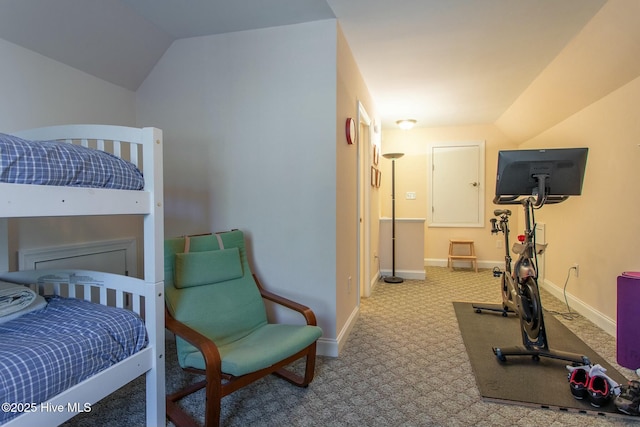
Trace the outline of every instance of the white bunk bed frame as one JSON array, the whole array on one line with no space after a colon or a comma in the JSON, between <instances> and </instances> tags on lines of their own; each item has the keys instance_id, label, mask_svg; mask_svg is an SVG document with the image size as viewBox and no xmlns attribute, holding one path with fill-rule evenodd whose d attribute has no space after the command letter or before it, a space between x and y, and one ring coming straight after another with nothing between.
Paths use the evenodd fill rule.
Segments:
<instances>
[{"instance_id":1,"label":"white bunk bed frame","mask_svg":"<svg viewBox=\"0 0 640 427\"><path fill-rule=\"evenodd\" d=\"M132 298L132 310L144 317L150 344L146 348L54 397L38 408L64 407L64 412L41 410L27 412L6 422L3 427L29 425L58 425L82 412L84 403L93 404L144 373L146 378L146 426L166 426L165 403L164 326L164 231L162 130L154 128L137 128L103 125L70 125L35 129L13 133L22 138L32 140L64 140L110 152L121 158L122 150L128 150L128 159L144 172L145 183L143 191L33 185L0 183L0 271L8 271L0 276L2 280L34 284L40 293L53 293L82 298L105 305L124 307L128 296ZM144 278L140 279L112 274L83 271L67 271L67 279L59 269L56 274L64 278L54 283L46 283L39 279L52 272L42 270L9 272L9 248L8 218L99 215L124 215L137 214L144 216ZM139 161L139 145L142 153L142 165Z\"/></svg>"}]
</instances>

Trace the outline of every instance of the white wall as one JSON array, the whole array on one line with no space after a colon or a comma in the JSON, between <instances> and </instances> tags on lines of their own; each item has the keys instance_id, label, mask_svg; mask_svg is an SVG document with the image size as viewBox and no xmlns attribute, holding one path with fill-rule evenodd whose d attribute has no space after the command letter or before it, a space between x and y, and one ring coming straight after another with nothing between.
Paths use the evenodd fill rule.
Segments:
<instances>
[{"instance_id":1,"label":"white wall","mask_svg":"<svg viewBox=\"0 0 640 427\"><path fill-rule=\"evenodd\" d=\"M0 71L0 95L4 101L0 103L0 131L5 133L28 128L60 124L79 123L93 123L135 126L135 93L97 78L31 51L0 39L0 57L2 64Z\"/></svg>"},{"instance_id":2,"label":"white wall","mask_svg":"<svg viewBox=\"0 0 640 427\"><path fill-rule=\"evenodd\" d=\"M336 21L329 20L303 24L179 40L171 46L137 92L137 118L139 126L156 126L164 129L166 236L240 228L248 235L250 261L265 287L309 306L314 310L326 338L335 338L336 190Z\"/></svg>"},{"instance_id":3,"label":"white wall","mask_svg":"<svg viewBox=\"0 0 640 427\"><path fill-rule=\"evenodd\" d=\"M135 126L135 93L107 82L18 46L0 39L0 98L0 132L7 133L28 128L60 124L86 123L113 124ZM17 268L16 250L85 241L112 239L123 237L141 237L141 219L129 217L101 220L93 218L50 218L9 220L9 265L11 269ZM137 271L142 271L140 263Z\"/></svg>"}]
</instances>

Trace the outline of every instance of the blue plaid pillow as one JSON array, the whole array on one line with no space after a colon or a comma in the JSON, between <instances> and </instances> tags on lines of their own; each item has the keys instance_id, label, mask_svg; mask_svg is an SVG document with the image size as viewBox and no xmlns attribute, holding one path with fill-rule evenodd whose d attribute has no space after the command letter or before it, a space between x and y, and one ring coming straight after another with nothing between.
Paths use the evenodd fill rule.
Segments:
<instances>
[{"instance_id":1,"label":"blue plaid pillow","mask_svg":"<svg viewBox=\"0 0 640 427\"><path fill-rule=\"evenodd\" d=\"M10 135L0 133L0 182L13 183L119 189L140 190L145 186L142 172L134 165L109 153L69 143L57 141L29 141Z\"/></svg>"}]
</instances>

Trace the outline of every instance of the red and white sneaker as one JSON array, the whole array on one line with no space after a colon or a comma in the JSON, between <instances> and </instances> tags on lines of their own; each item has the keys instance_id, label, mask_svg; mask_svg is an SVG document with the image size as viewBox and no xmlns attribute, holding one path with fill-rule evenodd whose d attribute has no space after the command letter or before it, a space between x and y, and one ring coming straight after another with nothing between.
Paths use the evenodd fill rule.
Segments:
<instances>
[{"instance_id":1,"label":"red and white sneaker","mask_svg":"<svg viewBox=\"0 0 640 427\"><path fill-rule=\"evenodd\" d=\"M588 370L581 367L571 371L568 376L569 383L571 392L574 398L581 400L585 397L587 393L587 389L589 385L589 377Z\"/></svg>"},{"instance_id":2,"label":"red and white sneaker","mask_svg":"<svg viewBox=\"0 0 640 427\"><path fill-rule=\"evenodd\" d=\"M568 365L566 366L569 371L568 379L572 395L577 399L583 399L587 397L591 405L595 407L599 407L608 403L614 395L620 394L620 388L618 383L606 375L606 369L597 363L596 365L572 366Z\"/></svg>"}]
</instances>

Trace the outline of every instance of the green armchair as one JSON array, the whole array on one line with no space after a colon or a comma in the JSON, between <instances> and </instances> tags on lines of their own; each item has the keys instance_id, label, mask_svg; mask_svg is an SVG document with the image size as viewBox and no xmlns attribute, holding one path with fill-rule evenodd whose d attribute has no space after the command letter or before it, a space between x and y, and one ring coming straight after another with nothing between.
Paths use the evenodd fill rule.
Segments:
<instances>
[{"instance_id":1,"label":"green armchair","mask_svg":"<svg viewBox=\"0 0 640 427\"><path fill-rule=\"evenodd\" d=\"M184 370L203 374L205 379L167 397L167 416L177 426L197 425L194 420L175 402L194 392L206 387L205 426L218 426L220 421L221 398L269 374L273 373L298 386L307 387L314 377L317 339L323 334L311 309L265 290L251 271L247 260L244 236L240 230L223 233L165 240L165 312L166 328L175 334L178 362ZM264 301L265 299L299 312L305 319L306 325L273 324L268 322ZM306 356L306 365L303 377L292 372L284 367Z\"/></svg>"}]
</instances>

